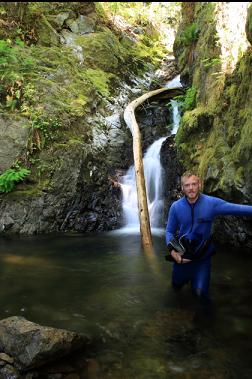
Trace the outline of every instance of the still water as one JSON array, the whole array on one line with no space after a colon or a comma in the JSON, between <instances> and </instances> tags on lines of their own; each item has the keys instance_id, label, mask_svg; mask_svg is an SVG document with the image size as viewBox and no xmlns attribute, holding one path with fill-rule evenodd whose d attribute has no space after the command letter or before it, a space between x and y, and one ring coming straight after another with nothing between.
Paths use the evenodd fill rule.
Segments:
<instances>
[{"instance_id":1,"label":"still water","mask_svg":"<svg viewBox=\"0 0 252 379\"><path fill-rule=\"evenodd\" d=\"M0 305L0 317L4 318L15 315L23 316L29 320L45 325L86 333L98 341L96 353L93 357L98 368L94 374L90 374L90 378L107 379L117 379L216 378L252 378L252 329L251 325L252 307L252 258L223 248L213 257L211 289L212 305L203 309L194 300L188 287L176 296L170 288L171 264L165 261L165 244L163 236L154 236L154 252L147 254L141 251L139 235L105 233L96 235L54 235L25 238L0 238Z\"/></svg>"}]
</instances>

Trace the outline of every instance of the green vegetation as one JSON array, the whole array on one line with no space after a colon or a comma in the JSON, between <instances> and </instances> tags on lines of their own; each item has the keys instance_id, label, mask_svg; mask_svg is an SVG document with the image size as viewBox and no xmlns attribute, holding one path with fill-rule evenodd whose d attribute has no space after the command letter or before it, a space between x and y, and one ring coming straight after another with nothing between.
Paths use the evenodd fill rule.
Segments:
<instances>
[{"instance_id":1,"label":"green vegetation","mask_svg":"<svg viewBox=\"0 0 252 379\"><path fill-rule=\"evenodd\" d=\"M29 130L26 145L20 153L20 160L31 165L31 175L28 186L35 186L52 177L55 170L54 161L48 165L44 163L47 154L51 154L59 145L70 151L74 148L71 142L78 139L79 143L88 144L93 137L92 128L97 127L102 132L106 125L97 123L93 124L86 121L96 113L104 113L107 105L118 93L120 82L127 82L137 75L141 77L148 71L157 69L161 61L171 50L167 49L167 39L172 40L166 27L168 21L175 29L180 19L180 3L94 3L86 4L77 2L69 3L56 3L34 2L30 3L2 3L0 10L0 20L4 26L0 31L0 113L3 118L21 120L17 125L25 125ZM94 30L90 33L71 32L69 25L77 21L80 14L93 20ZM6 177L15 179L19 177L12 170ZM15 172L25 176L24 171L15 170ZM8 188L15 188L9 184Z\"/></svg>"},{"instance_id":2,"label":"green vegetation","mask_svg":"<svg viewBox=\"0 0 252 379\"><path fill-rule=\"evenodd\" d=\"M190 46L193 42L197 41L199 34L199 29L197 24L196 23L192 23L192 24L187 26L182 32L179 36L180 42L181 43L185 46Z\"/></svg>"},{"instance_id":3,"label":"green vegetation","mask_svg":"<svg viewBox=\"0 0 252 379\"><path fill-rule=\"evenodd\" d=\"M180 95L175 97L174 99L178 100L180 103L182 112L188 111L194 109L196 105L196 98L197 90L195 86L189 87L186 91L185 95Z\"/></svg>"},{"instance_id":4,"label":"green vegetation","mask_svg":"<svg viewBox=\"0 0 252 379\"><path fill-rule=\"evenodd\" d=\"M50 142L54 141L57 137L61 125L60 121L54 118L48 118L40 112L34 111L31 116L29 125L30 129L30 138L28 139L27 146L29 153L33 153L34 151L41 150Z\"/></svg>"},{"instance_id":5,"label":"green vegetation","mask_svg":"<svg viewBox=\"0 0 252 379\"><path fill-rule=\"evenodd\" d=\"M8 110L12 111L17 108L19 108L23 100L24 92L24 83L28 78L31 74L34 66L34 60L30 56L26 56L25 51L24 43L20 39L16 39L14 43L9 40L0 40L0 74L1 78L0 91L0 112L5 108Z\"/></svg>"},{"instance_id":6,"label":"green vegetation","mask_svg":"<svg viewBox=\"0 0 252 379\"><path fill-rule=\"evenodd\" d=\"M196 96L197 90L195 86L192 86L192 87L186 90L186 94L184 99L183 108L185 111L193 109L196 105Z\"/></svg>"},{"instance_id":7,"label":"green vegetation","mask_svg":"<svg viewBox=\"0 0 252 379\"><path fill-rule=\"evenodd\" d=\"M96 88L98 93L104 97L108 97L110 93L109 88L109 83L111 78L112 78L116 76L112 74L108 74L102 70L98 69L95 70L90 68L91 69L87 69L86 74L87 77L95 88Z\"/></svg>"},{"instance_id":8,"label":"green vegetation","mask_svg":"<svg viewBox=\"0 0 252 379\"><path fill-rule=\"evenodd\" d=\"M207 58L202 60L202 62L205 68L209 68L214 66L219 65L221 64L221 60L218 56L217 58Z\"/></svg>"},{"instance_id":9,"label":"green vegetation","mask_svg":"<svg viewBox=\"0 0 252 379\"><path fill-rule=\"evenodd\" d=\"M118 29L125 32L129 31L130 35L129 36L137 41L146 45L152 52L153 57L167 54L167 52L172 53L172 47L173 41L171 37L174 31L177 27L180 21L181 15L180 11L181 7L181 2L130 2L98 2L96 5L97 12L111 25L118 31Z\"/></svg>"},{"instance_id":10,"label":"green vegetation","mask_svg":"<svg viewBox=\"0 0 252 379\"><path fill-rule=\"evenodd\" d=\"M180 160L187 169L196 169L205 182L205 190L210 193L220 194L230 198L234 195L251 197L252 188L251 183L252 168L251 163L252 146L251 101L251 68L252 60L250 47L243 55L237 49L237 56L238 62L234 65L235 54L233 55L232 31L224 23L223 28L219 31L221 20L228 16L228 10L219 3L199 3L194 10L194 22L198 25L201 32L193 54L193 59L189 60L189 55L181 45L177 44L175 53L180 63L180 69L188 84L193 83L193 88L188 94L188 109L184 114L176 138L176 142ZM183 20L183 26L192 24L192 17ZM227 51L230 53L223 57L222 51ZM248 20L247 22L247 33L249 33ZM237 43L244 43L237 39Z\"/></svg>"},{"instance_id":11,"label":"green vegetation","mask_svg":"<svg viewBox=\"0 0 252 379\"><path fill-rule=\"evenodd\" d=\"M11 168L7 170L0 175L0 192L5 193L7 193L13 190L16 184L17 183L24 180L30 173L30 170L20 167L16 164L15 168Z\"/></svg>"}]
</instances>

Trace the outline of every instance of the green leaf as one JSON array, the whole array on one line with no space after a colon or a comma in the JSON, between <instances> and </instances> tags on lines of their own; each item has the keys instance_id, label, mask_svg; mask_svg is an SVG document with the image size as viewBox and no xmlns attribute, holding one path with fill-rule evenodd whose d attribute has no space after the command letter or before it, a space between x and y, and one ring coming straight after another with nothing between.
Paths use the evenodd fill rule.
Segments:
<instances>
[{"instance_id":1,"label":"green leaf","mask_svg":"<svg viewBox=\"0 0 252 379\"><path fill-rule=\"evenodd\" d=\"M17 170L16 170L12 168L7 170L0 175L0 192L4 193L8 193L14 189L16 183L21 181L27 176L30 174L30 170L29 170L25 168L21 168Z\"/></svg>"}]
</instances>

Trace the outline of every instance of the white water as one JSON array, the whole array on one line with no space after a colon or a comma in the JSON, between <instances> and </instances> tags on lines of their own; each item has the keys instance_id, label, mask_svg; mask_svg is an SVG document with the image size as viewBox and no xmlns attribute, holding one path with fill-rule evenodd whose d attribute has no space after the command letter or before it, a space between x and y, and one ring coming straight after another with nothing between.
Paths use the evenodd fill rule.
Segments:
<instances>
[{"instance_id":1,"label":"white water","mask_svg":"<svg viewBox=\"0 0 252 379\"><path fill-rule=\"evenodd\" d=\"M165 85L165 88L171 89L176 88L182 88L182 85L180 81L180 75L178 75L175 77Z\"/></svg>"},{"instance_id":2,"label":"white water","mask_svg":"<svg viewBox=\"0 0 252 379\"><path fill-rule=\"evenodd\" d=\"M143 159L144 171L146 187L148 205L151 228L158 228L161 226L163 206L163 195L162 191L163 187L162 182L163 169L160 163L160 151L162 144L167 137L162 137L151 145L148 149ZM122 203L125 229L133 231L139 231L139 221L137 199L137 194L135 176L135 169L132 165L122 179L121 187L122 189L123 199Z\"/></svg>"},{"instance_id":3,"label":"white water","mask_svg":"<svg viewBox=\"0 0 252 379\"><path fill-rule=\"evenodd\" d=\"M179 104L177 100L172 100L174 99L170 100L172 106L173 114L172 112L173 120L173 126L171 134L173 135L176 134L180 123L181 117L179 111Z\"/></svg>"}]
</instances>

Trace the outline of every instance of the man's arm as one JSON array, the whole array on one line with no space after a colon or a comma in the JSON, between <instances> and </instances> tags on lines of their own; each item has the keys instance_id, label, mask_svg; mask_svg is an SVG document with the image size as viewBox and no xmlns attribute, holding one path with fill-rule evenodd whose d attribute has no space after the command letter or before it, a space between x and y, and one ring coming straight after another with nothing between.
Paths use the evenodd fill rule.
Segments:
<instances>
[{"instance_id":1,"label":"man's arm","mask_svg":"<svg viewBox=\"0 0 252 379\"><path fill-rule=\"evenodd\" d=\"M170 208L166 228L166 242L167 246L169 246L169 242L173 240L174 239L179 226L179 222L177 217L174 202ZM169 261L171 261L179 263L183 263L183 259L181 254L176 251L172 249L171 251L170 249L170 255L167 256Z\"/></svg>"},{"instance_id":2,"label":"man's arm","mask_svg":"<svg viewBox=\"0 0 252 379\"><path fill-rule=\"evenodd\" d=\"M242 205L228 202L218 198L215 198L214 213L215 216L220 215L228 215L241 216L245 216L252 217L252 206L248 205Z\"/></svg>"},{"instance_id":3,"label":"man's arm","mask_svg":"<svg viewBox=\"0 0 252 379\"><path fill-rule=\"evenodd\" d=\"M176 232L178 228L178 224L179 225L175 210L175 207L174 202L170 208L167 222L166 231L166 244L168 245L170 241L174 238L175 238Z\"/></svg>"},{"instance_id":4,"label":"man's arm","mask_svg":"<svg viewBox=\"0 0 252 379\"><path fill-rule=\"evenodd\" d=\"M173 203L169 211L168 219L166 229L166 243L168 247L170 241L175 238L176 232L179 226L179 222L176 215L175 206ZM183 261L182 255L178 252L172 249L171 251L170 249L170 255L168 260L173 261L174 261L180 264L189 262L189 260L185 259Z\"/></svg>"}]
</instances>

